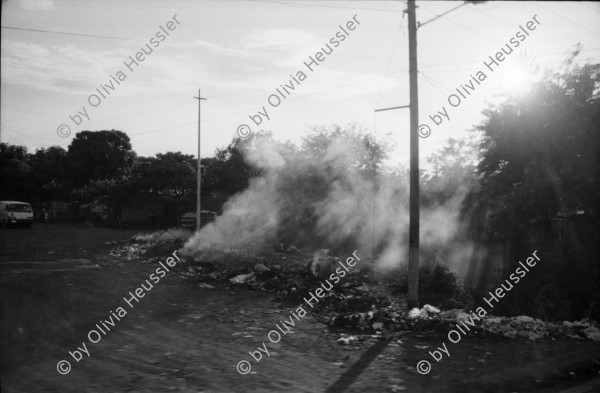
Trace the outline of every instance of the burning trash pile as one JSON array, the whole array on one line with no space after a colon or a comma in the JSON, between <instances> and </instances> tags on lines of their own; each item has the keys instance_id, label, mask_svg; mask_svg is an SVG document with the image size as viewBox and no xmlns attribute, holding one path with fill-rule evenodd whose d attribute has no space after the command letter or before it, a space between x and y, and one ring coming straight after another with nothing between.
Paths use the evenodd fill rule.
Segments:
<instances>
[{"instance_id":1,"label":"burning trash pile","mask_svg":"<svg viewBox=\"0 0 600 393\"><path fill-rule=\"evenodd\" d=\"M463 309L455 309L444 311L430 305L406 311L406 304L402 301L390 300L389 296L380 291L371 271L364 269L362 271L349 272L342 283L334 286L317 302L311 310L316 319L323 322L333 329L358 334L376 334L406 330L433 330L442 333L446 332L456 324L464 321L472 314ZM307 255L298 252L293 259L277 252L278 258L287 258L279 264L271 264L266 258L257 256L242 250L224 250L224 254L235 254L240 260L253 261L253 268L229 268L219 271L213 263L202 263L190 269L189 277L202 277L226 282L231 286L241 286L277 293L278 299L284 302L306 301L319 285L320 281L331 271L326 268L327 263L339 262L339 258L331 257L321 250L315 253L312 260L307 264ZM477 322L473 330L483 334L502 336L510 338L536 340L546 338L572 337L600 341L600 330L594 321L586 321L557 323L545 322L528 316L506 317L498 317L487 315Z\"/></svg>"},{"instance_id":2,"label":"burning trash pile","mask_svg":"<svg viewBox=\"0 0 600 393\"><path fill-rule=\"evenodd\" d=\"M478 320L472 330L503 336L509 338L517 338L533 340L545 338L557 338L561 337L576 338L585 338L600 342L600 330L594 321L585 320L573 322L565 321L561 323L546 322L527 316L505 317L497 317L489 315L476 317ZM426 304L422 309L414 308L408 312L407 319L414 321L435 321L447 325L451 328L455 325L467 321L474 314L461 309L455 309L442 312L438 309Z\"/></svg>"},{"instance_id":3,"label":"burning trash pile","mask_svg":"<svg viewBox=\"0 0 600 393\"><path fill-rule=\"evenodd\" d=\"M148 234L140 234L134 235L131 239L124 241L107 242L106 245L115 246L109 251L109 256L123 258L129 261L139 260L144 257L143 262L152 262L167 254L171 254L175 250L181 248L185 242L193 234L189 231L180 229L172 229Z\"/></svg>"},{"instance_id":4,"label":"burning trash pile","mask_svg":"<svg viewBox=\"0 0 600 393\"><path fill-rule=\"evenodd\" d=\"M270 292L277 295L277 299L283 302L305 302L340 262L339 258L329 256L327 250L319 250L311 255L292 246L280 246L267 245L257 249L221 249L207 246L200 254L194 255L193 261L182 275L202 288L211 289L215 287L205 281L221 282L231 287L243 287ZM350 272L315 303L311 311L316 318L335 330L360 334L367 334L408 330L431 330L443 333L458 323L464 322L473 314L463 309L441 310L436 307L429 305L407 311L406 304L402 298L393 297L384 291L376 280L370 267ZM600 342L600 330L596 322L587 320L557 323L545 322L528 316L504 317L485 315L480 318L472 329L478 333L502 336L509 338L533 340L564 337L589 339ZM110 256L150 262L183 247L191 233L183 230L168 230L145 235L139 234L124 242L111 242Z\"/></svg>"},{"instance_id":5,"label":"burning trash pile","mask_svg":"<svg viewBox=\"0 0 600 393\"><path fill-rule=\"evenodd\" d=\"M211 280L224 282L231 286L244 287L277 293L281 298L302 292L306 285L308 275L304 261L307 256L295 248L281 248L268 245L257 250L243 249L221 249L214 247L208 247L193 256L193 262L184 275L191 279Z\"/></svg>"},{"instance_id":6,"label":"burning trash pile","mask_svg":"<svg viewBox=\"0 0 600 393\"><path fill-rule=\"evenodd\" d=\"M426 305L420 309L415 308L406 312L406 304L402 301L392 300L381 289L369 268L350 272L342 280L316 302L312 301L312 312L316 319L323 322L333 329L360 334L367 334L419 329L446 332L456 324L464 321L471 315L464 309L441 310L431 305ZM233 287L242 286L276 293L282 302L305 302L333 270L330 266L337 266L341 259L327 255L327 250L317 250L309 261L310 255L297 250L276 250L271 247L272 256L257 255L247 250L228 249L224 250L208 249L203 256L203 262L194 264L185 275L191 278L201 278L224 282ZM600 330L594 322L587 321L555 323L546 322L526 316L510 317L498 317L487 315L477 322L474 330L484 334L531 340L562 337L585 338L600 341ZM198 284L206 288L208 284Z\"/></svg>"},{"instance_id":7,"label":"burning trash pile","mask_svg":"<svg viewBox=\"0 0 600 393\"><path fill-rule=\"evenodd\" d=\"M214 248L203 249L201 254L194 255L194 261L184 275L193 280L211 280L223 282L232 287L246 287L276 293L278 300L285 302L300 302L307 308L311 308L317 318L332 326L352 327L356 330L375 330L383 328L383 322L378 320L378 314L374 310L387 304L384 297L378 296L372 287L373 281L371 272L367 269L349 270L341 279L337 276L333 282L331 276L340 262L339 258L329 256L327 250L317 250L312 256L294 247L281 245L262 249L255 253L245 249L229 249L221 250ZM313 302L314 308L304 303L320 287L325 289L326 295ZM206 282L198 285L206 288Z\"/></svg>"}]
</instances>

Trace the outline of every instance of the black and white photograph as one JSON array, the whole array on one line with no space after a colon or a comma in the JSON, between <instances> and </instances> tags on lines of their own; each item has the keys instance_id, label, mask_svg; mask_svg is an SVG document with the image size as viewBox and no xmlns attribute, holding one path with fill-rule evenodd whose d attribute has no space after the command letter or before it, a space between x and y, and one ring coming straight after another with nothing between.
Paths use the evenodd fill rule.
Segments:
<instances>
[{"instance_id":1,"label":"black and white photograph","mask_svg":"<svg viewBox=\"0 0 600 393\"><path fill-rule=\"evenodd\" d=\"M591 1L127 0L2 0L0 51L0 390L5 393L117 393L121 392L244 393L388 393L600 393L600 3Z\"/></svg>"}]
</instances>

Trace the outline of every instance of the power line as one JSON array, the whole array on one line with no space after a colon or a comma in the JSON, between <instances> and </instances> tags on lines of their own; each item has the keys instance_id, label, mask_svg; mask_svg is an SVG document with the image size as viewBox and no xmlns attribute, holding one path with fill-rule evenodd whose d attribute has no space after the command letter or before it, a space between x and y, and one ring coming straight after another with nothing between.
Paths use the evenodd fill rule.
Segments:
<instances>
[{"instance_id":1,"label":"power line","mask_svg":"<svg viewBox=\"0 0 600 393\"><path fill-rule=\"evenodd\" d=\"M448 88L439 83L440 82L436 82L431 78L426 75L420 70L418 72L433 88L441 94L443 98L446 98L447 96L447 92L442 91L437 85L443 86L441 87ZM436 85L435 83L434 85L434 82L438 84Z\"/></svg>"},{"instance_id":2,"label":"power line","mask_svg":"<svg viewBox=\"0 0 600 393\"><path fill-rule=\"evenodd\" d=\"M585 7L586 9L591 10L595 12L600 13L600 8L596 8L590 7L586 4L582 2L580 2L576 4L580 4L578 5Z\"/></svg>"},{"instance_id":3,"label":"power line","mask_svg":"<svg viewBox=\"0 0 600 393\"><path fill-rule=\"evenodd\" d=\"M466 5L466 1L465 3L459 4L458 6L454 7L451 9L442 13L442 14L437 15L433 18L425 22L421 23L417 23L417 28L419 28L444 16Z\"/></svg>"},{"instance_id":4,"label":"power line","mask_svg":"<svg viewBox=\"0 0 600 393\"><path fill-rule=\"evenodd\" d=\"M403 14L401 22L396 32L396 33L392 46L387 64L384 73L384 75L388 73L392 58L395 51L398 38L400 31L402 31L402 26L404 19L404 14ZM377 98L376 106L379 106L380 96L381 96L381 92L383 89L384 80L382 79L381 85L378 93Z\"/></svg>"},{"instance_id":5,"label":"power line","mask_svg":"<svg viewBox=\"0 0 600 393\"><path fill-rule=\"evenodd\" d=\"M2 128L9 131L13 132L26 138L32 141L32 142L36 142L33 138L28 135L25 134L5 125L3 125Z\"/></svg>"},{"instance_id":6,"label":"power line","mask_svg":"<svg viewBox=\"0 0 600 393\"><path fill-rule=\"evenodd\" d=\"M445 67L453 65L472 64L481 63L481 60L475 61L477 60L470 60L466 61L454 62L447 63L425 64L422 68L431 69L437 67ZM536 57L550 56L563 54L567 53L564 50L559 52L552 52L536 54ZM585 48L581 51L583 52L600 50L600 47L596 48ZM444 70L450 72L453 71L457 71L466 70L466 68L459 68L461 69ZM548 62L553 64L558 63L555 61L553 62Z\"/></svg>"},{"instance_id":7,"label":"power line","mask_svg":"<svg viewBox=\"0 0 600 393\"><path fill-rule=\"evenodd\" d=\"M321 94L329 92L338 89L356 84L362 83L370 80L382 77L389 75L405 72L405 70L400 70L381 75L377 75L372 77L344 84L328 89L323 90L313 93L305 95L300 97L292 98L287 99L287 101L294 101L304 99L312 96ZM253 107L241 111L230 113L220 116L210 118L202 121L203 123L233 116L240 114L246 114L255 109L259 109L263 107ZM196 122L191 123L186 123L174 126L167 127L153 130L145 131L128 135L132 136L136 135L140 135L157 132L168 130L173 128L177 128L187 126L192 124L196 124Z\"/></svg>"},{"instance_id":8,"label":"power line","mask_svg":"<svg viewBox=\"0 0 600 393\"><path fill-rule=\"evenodd\" d=\"M0 26L1 28L6 29L14 30L35 32L44 33L64 35L75 36L87 37L98 38L111 39L118 40L133 41L146 42L143 40L126 38L122 37L109 36L101 35L97 35L77 33L56 31L51 31L47 30L24 28L4 26Z\"/></svg>"},{"instance_id":9,"label":"power line","mask_svg":"<svg viewBox=\"0 0 600 393\"><path fill-rule=\"evenodd\" d=\"M451 89L439 82L431 78L424 74L423 74L422 70L417 72L435 89L441 94L444 99L448 98L447 97L447 93L445 93L440 89L436 86L436 84L446 89L448 90L446 91L451 91ZM475 122L480 121L474 117L461 106L458 108Z\"/></svg>"},{"instance_id":10,"label":"power line","mask_svg":"<svg viewBox=\"0 0 600 393\"><path fill-rule=\"evenodd\" d=\"M316 7L327 8L340 9L363 10L369 11L388 12L403 12L403 10L385 9L379 9L359 7L349 7L337 6L322 4L317 4L313 3L309 4L305 4L296 2L290 3L276 1L258 0L261 2L284 5L287 6L300 8L307 7ZM405 2L402 3L405 4Z\"/></svg>"},{"instance_id":11,"label":"power line","mask_svg":"<svg viewBox=\"0 0 600 393\"><path fill-rule=\"evenodd\" d=\"M514 24L504 20L500 18L493 15L491 15L481 10L476 7L472 7L473 10L489 17L504 23L514 28ZM536 32L536 36L544 40L553 43L551 44L556 44L566 49L567 49L564 45L552 39L547 38L543 36Z\"/></svg>"},{"instance_id":12,"label":"power line","mask_svg":"<svg viewBox=\"0 0 600 393\"><path fill-rule=\"evenodd\" d=\"M600 32L595 31L588 28L567 18L560 14L550 10L538 4L537 6L548 12L549 12L574 25L580 28L582 28L596 35L600 35Z\"/></svg>"},{"instance_id":13,"label":"power line","mask_svg":"<svg viewBox=\"0 0 600 393\"><path fill-rule=\"evenodd\" d=\"M445 20L455 24L463 28L473 32L489 39L502 45L504 43L499 41L495 38L476 30L466 26L460 23L448 18L444 18ZM419 7L425 10L433 13L433 11L428 10L424 8L420 5Z\"/></svg>"},{"instance_id":14,"label":"power line","mask_svg":"<svg viewBox=\"0 0 600 393\"><path fill-rule=\"evenodd\" d=\"M435 74L444 73L452 73L462 71L473 71L473 69L471 68L458 68L454 69L434 70L427 70L428 73L437 73ZM543 63L543 66L546 66L560 64L564 62L564 58L560 60L552 61L547 61Z\"/></svg>"},{"instance_id":15,"label":"power line","mask_svg":"<svg viewBox=\"0 0 600 393\"><path fill-rule=\"evenodd\" d=\"M38 145L35 143L39 141L37 141L31 137L21 132L15 130L5 125L1 127L6 131L12 132L13 133L17 135L12 135L10 136L11 138L16 140L20 140L23 145L40 146L44 146L42 145ZM25 142L25 138L30 141Z\"/></svg>"},{"instance_id":16,"label":"power line","mask_svg":"<svg viewBox=\"0 0 600 393\"><path fill-rule=\"evenodd\" d=\"M45 30L37 29L23 28L4 26L0 26L1 28L15 30L35 32L41 33L54 34L76 36L96 38L101 38L119 40L141 42L147 42L147 40L133 39L121 37L98 35L78 33ZM222 49L238 51L254 51L263 52L286 53L296 53L292 50L267 49L265 48L241 48L226 46L207 44L194 44L196 45L216 49ZM365 55L338 54L338 57L368 58L385 58L385 56ZM163 45L170 45L168 43Z\"/></svg>"}]
</instances>

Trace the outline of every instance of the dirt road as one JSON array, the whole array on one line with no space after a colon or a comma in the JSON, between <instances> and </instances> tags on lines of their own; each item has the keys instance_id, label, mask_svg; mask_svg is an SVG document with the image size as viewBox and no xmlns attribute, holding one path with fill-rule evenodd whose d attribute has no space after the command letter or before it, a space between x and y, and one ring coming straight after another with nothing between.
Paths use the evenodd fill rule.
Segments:
<instances>
[{"instance_id":1,"label":"dirt road","mask_svg":"<svg viewBox=\"0 0 600 393\"><path fill-rule=\"evenodd\" d=\"M3 392L368 392L408 391L413 392L553 392L587 384L582 392L597 388L598 372L588 360L600 357L600 344L582 340L532 342L467 338L452 347L449 358L433 365L429 375L420 375L413 369L419 360L430 359L428 352L441 344L445 337L408 333L389 341L367 339L354 345L341 345L335 342L339 335L328 330L309 315L300 321L292 334L283 335L277 345L268 341L267 335L291 310L279 304L269 294L245 289L231 289L221 284L212 289L199 288L197 283L185 277L186 265L177 266L131 307L124 302L156 269L155 263L110 257L105 242L129 238L139 231L120 231L79 226L50 224L35 226L33 230L0 229L0 280L2 300L1 385ZM257 362L250 356L265 341L270 353ZM240 360L249 360L253 371L243 376L235 369ZM58 374L57 362L68 360L72 368L67 375ZM82 359L78 362L68 353L85 347L90 356L81 351ZM112 315L118 316L117 307L123 307L127 314L107 324ZM88 334L92 330L105 332L91 337L96 343L91 343Z\"/></svg>"}]
</instances>

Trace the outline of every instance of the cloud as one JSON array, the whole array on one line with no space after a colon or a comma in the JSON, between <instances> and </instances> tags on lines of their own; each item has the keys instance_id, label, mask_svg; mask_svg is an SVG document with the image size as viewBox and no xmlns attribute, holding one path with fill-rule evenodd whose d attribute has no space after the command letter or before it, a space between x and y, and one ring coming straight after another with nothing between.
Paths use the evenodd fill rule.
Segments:
<instances>
[{"instance_id":1,"label":"cloud","mask_svg":"<svg viewBox=\"0 0 600 393\"><path fill-rule=\"evenodd\" d=\"M53 0L18 0L19 5L24 9L32 11L44 11L54 9L55 5Z\"/></svg>"},{"instance_id":2,"label":"cloud","mask_svg":"<svg viewBox=\"0 0 600 393\"><path fill-rule=\"evenodd\" d=\"M252 31L244 40L244 47L249 49L258 48L285 48L311 45L323 41L323 40L314 34L301 31L294 29L271 29L262 31L256 30Z\"/></svg>"},{"instance_id":3,"label":"cloud","mask_svg":"<svg viewBox=\"0 0 600 393\"><path fill-rule=\"evenodd\" d=\"M129 42L104 50L91 50L73 45L43 45L11 40L3 40L1 51L1 83L8 83L39 90L46 90L69 94L90 94L97 87L110 81L121 70L127 77L127 88L120 91L130 94L142 91L156 91L157 86L172 90L184 87L199 70L198 66L187 62L183 54L167 46L158 48L156 53L152 53L130 71L124 64L125 60L130 63L129 57L134 56L144 44L137 42Z\"/></svg>"},{"instance_id":4,"label":"cloud","mask_svg":"<svg viewBox=\"0 0 600 393\"><path fill-rule=\"evenodd\" d=\"M80 49L72 45L66 45L44 46L36 44L10 40L4 40L2 46L1 64L2 68L1 75L2 83L10 83L29 87L37 89L59 91L65 93L74 93L89 92L90 88L108 80L111 74L122 68L122 62L126 57L127 52L120 49L109 51L103 51L93 52Z\"/></svg>"}]
</instances>

